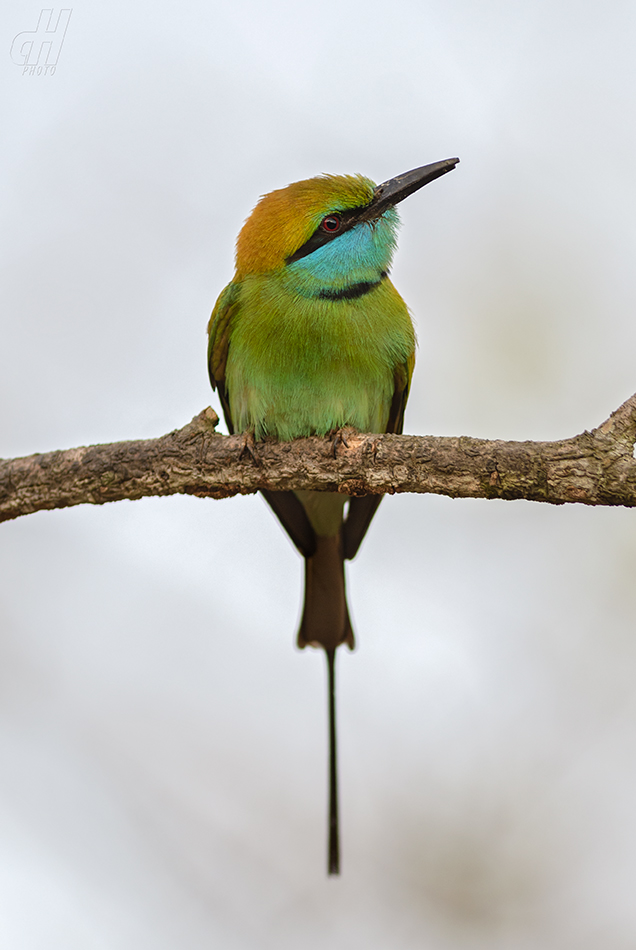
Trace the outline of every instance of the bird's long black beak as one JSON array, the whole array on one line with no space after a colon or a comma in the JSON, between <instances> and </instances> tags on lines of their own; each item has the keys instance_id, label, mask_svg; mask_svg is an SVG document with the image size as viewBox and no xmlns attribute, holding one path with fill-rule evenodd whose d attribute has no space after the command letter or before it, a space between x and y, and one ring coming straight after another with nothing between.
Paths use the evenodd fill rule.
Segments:
<instances>
[{"instance_id":1,"label":"bird's long black beak","mask_svg":"<svg viewBox=\"0 0 636 950\"><path fill-rule=\"evenodd\" d=\"M378 217L390 207L394 206L429 183L453 170L459 162L459 158L452 158L433 163L411 170L386 181L376 187L372 201L364 210L364 217L373 218Z\"/></svg>"},{"instance_id":2,"label":"bird's long black beak","mask_svg":"<svg viewBox=\"0 0 636 950\"><path fill-rule=\"evenodd\" d=\"M388 207L397 204L424 186L454 169L459 162L459 158L455 157L423 166L404 173L382 183L376 187L373 202L376 206Z\"/></svg>"}]
</instances>

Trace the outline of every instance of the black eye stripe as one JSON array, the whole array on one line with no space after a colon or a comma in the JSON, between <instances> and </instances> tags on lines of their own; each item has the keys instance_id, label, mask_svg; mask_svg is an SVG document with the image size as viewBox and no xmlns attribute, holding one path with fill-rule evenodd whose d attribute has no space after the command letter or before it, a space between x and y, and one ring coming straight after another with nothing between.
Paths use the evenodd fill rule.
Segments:
<instances>
[{"instance_id":1,"label":"black eye stripe","mask_svg":"<svg viewBox=\"0 0 636 950\"><path fill-rule=\"evenodd\" d=\"M360 220L364 220L364 213L366 206L335 212L325 217L311 236L302 246L286 259L286 263L290 264L308 255L330 241L335 239L350 229ZM326 230L323 226L325 221L332 217L339 219L339 228L332 231Z\"/></svg>"}]
</instances>

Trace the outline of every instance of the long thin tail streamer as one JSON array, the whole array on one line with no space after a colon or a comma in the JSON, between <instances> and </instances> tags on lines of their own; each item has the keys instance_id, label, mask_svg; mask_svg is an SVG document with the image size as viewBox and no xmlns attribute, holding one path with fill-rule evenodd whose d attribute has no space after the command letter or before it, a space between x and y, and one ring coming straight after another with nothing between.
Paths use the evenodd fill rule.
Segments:
<instances>
[{"instance_id":1,"label":"long thin tail streamer","mask_svg":"<svg viewBox=\"0 0 636 950\"><path fill-rule=\"evenodd\" d=\"M328 836L328 875L336 875L340 874L340 855L339 832L337 757L336 709L335 696L335 649L326 650L328 673L329 736L329 813Z\"/></svg>"}]
</instances>

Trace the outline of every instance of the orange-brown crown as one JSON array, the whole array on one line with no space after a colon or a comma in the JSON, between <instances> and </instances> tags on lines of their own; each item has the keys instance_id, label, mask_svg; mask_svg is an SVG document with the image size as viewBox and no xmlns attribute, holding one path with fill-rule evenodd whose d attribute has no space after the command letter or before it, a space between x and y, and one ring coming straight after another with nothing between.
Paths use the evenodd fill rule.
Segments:
<instances>
[{"instance_id":1,"label":"orange-brown crown","mask_svg":"<svg viewBox=\"0 0 636 950\"><path fill-rule=\"evenodd\" d=\"M248 275L276 270L284 266L287 258L306 242L319 225L323 217L331 212L365 206L372 201L375 185L371 180L360 175L350 176L321 175L317 177L293 183L285 188L273 191L262 197L245 223L237 239L236 254L236 280Z\"/></svg>"}]
</instances>

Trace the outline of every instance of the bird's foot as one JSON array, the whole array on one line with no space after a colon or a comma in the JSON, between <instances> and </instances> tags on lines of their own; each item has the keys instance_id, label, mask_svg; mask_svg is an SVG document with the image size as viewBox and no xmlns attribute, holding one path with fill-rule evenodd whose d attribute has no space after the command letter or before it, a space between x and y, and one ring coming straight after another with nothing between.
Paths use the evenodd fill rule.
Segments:
<instances>
[{"instance_id":1,"label":"bird's foot","mask_svg":"<svg viewBox=\"0 0 636 950\"><path fill-rule=\"evenodd\" d=\"M253 429L249 429L243 433L243 438L244 442L239 455L239 461L243 461L248 456L254 463L258 463L258 461L255 450L256 446L255 438Z\"/></svg>"},{"instance_id":2,"label":"bird's foot","mask_svg":"<svg viewBox=\"0 0 636 950\"><path fill-rule=\"evenodd\" d=\"M344 427L334 428L328 432L326 437L331 440L331 450L334 460L337 456L337 451L339 446L342 445L346 448L348 448L349 444L347 440L347 434L351 431L351 427L346 426Z\"/></svg>"}]
</instances>

